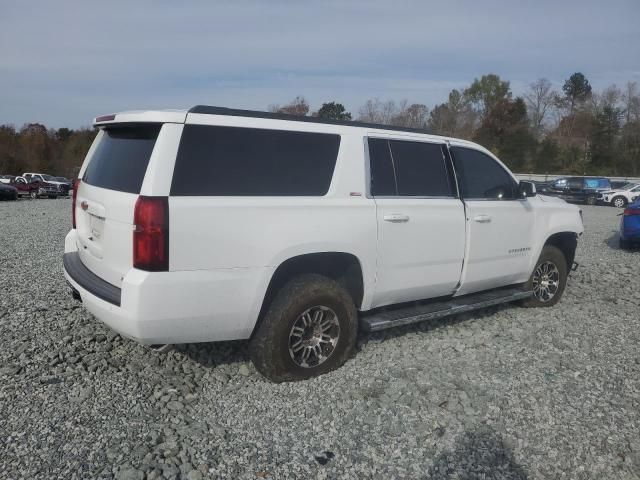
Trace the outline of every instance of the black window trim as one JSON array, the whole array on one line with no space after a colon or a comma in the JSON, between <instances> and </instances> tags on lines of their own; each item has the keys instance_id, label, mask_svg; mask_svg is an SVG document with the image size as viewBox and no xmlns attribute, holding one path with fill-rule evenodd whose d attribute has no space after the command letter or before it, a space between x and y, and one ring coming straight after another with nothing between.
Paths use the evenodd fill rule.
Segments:
<instances>
[{"instance_id":1,"label":"black window trim","mask_svg":"<svg viewBox=\"0 0 640 480\"><path fill-rule=\"evenodd\" d=\"M449 150L456 178L456 185L460 184L460 179L456 170L455 171L454 155L453 148L463 148L481 153L488 157L495 162L497 166L503 170L514 182L517 192L519 182L518 181L509 170L504 167L501 162L481 149L472 146L460 145L453 144L455 145L448 145ZM522 201L528 198L518 196L511 198L502 199L498 198L472 197L464 197L460 188L459 192L461 200L478 201L503 202L510 201Z\"/></svg>"},{"instance_id":2,"label":"black window trim","mask_svg":"<svg viewBox=\"0 0 640 480\"><path fill-rule=\"evenodd\" d=\"M444 151L448 152L448 141L442 140L421 139L410 137L399 138L394 136L390 136L375 134L364 136L365 152L366 157L365 162L366 194L366 198L373 199L460 199L460 193L451 154L445 154ZM426 143L438 145L441 147L445 164L445 169L451 192L451 195L443 196L421 196L399 195L373 195L371 192L371 165L369 147L369 139L385 140L387 143L392 162L396 192L398 192L397 177L393 155L389 141L402 141L418 143ZM452 183L452 175L455 180Z\"/></svg>"}]
</instances>

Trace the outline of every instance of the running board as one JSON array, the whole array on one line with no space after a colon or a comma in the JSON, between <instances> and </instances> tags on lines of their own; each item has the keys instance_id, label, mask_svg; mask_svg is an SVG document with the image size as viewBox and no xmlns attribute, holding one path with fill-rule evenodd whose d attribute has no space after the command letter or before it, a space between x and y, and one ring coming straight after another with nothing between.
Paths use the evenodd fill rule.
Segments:
<instances>
[{"instance_id":1,"label":"running board","mask_svg":"<svg viewBox=\"0 0 640 480\"><path fill-rule=\"evenodd\" d=\"M417 305L391 310L380 311L369 315L363 316L360 320L361 329L368 332L372 332L394 327L412 324L428 320L432 320L514 301L531 297L534 293L523 290L520 286L493 290L457 297L453 297L446 300L425 304Z\"/></svg>"}]
</instances>

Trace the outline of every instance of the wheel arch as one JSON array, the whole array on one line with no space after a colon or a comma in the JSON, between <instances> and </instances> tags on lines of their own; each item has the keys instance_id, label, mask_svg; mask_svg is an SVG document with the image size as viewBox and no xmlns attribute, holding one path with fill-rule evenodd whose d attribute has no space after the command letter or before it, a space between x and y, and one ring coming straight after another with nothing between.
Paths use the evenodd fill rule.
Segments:
<instances>
[{"instance_id":1,"label":"wheel arch","mask_svg":"<svg viewBox=\"0 0 640 480\"><path fill-rule=\"evenodd\" d=\"M290 279L302 274L311 273L321 274L335 280L343 286L351 296L357 309L361 307L364 296L364 275L361 260L352 253L337 251L327 251L325 252L317 252L295 255L281 262L272 274L266 290L258 316L252 332L252 336L260 323L268 307L277 293Z\"/></svg>"},{"instance_id":2,"label":"wheel arch","mask_svg":"<svg viewBox=\"0 0 640 480\"><path fill-rule=\"evenodd\" d=\"M544 243L543 246L552 245L561 250L564 255L567 262L567 268L570 270L574 262L577 245L578 234L570 231L564 231L555 233L549 236Z\"/></svg>"}]
</instances>

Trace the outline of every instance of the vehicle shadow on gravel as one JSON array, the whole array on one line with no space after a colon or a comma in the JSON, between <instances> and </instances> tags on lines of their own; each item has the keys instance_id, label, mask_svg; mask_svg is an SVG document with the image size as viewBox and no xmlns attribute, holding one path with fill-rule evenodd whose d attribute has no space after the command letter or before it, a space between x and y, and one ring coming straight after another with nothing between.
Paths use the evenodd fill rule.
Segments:
<instances>
[{"instance_id":1,"label":"vehicle shadow on gravel","mask_svg":"<svg viewBox=\"0 0 640 480\"><path fill-rule=\"evenodd\" d=\"M605 242L611 249L619 251L631 252L636 251L640 251L640 244L637 244L628 249L622 249L620 246L619 234L616 230Z\"/></svg>"},{"instance_id":2,"label":"vehicle shadow on gravel","mask_svg":"<svg viewBox=\"0 0 640 480\"><path fill-rule=\"evenodd\" d=\"M510 480L514 479L521 480L526 480L527 477L523 468L515 462L511 449L507 447L501 437L490 427L486 425L482 425L474 430L465 432L462 437L457 440L453 448L440 454L435 460L428 472L427 478L440 480L449 479L473 479Z\"/></svg>"},{"instance_id":3,"label":"vehicle shadow on gravel","mask_svg":"<svg viewBox=\"0 0 640 480\"><path fill-rule=\"evenodd\" d=\"M204 368L212 368L224 365L229 365L245 363L250 361L248 350L248 341L244 340L238 340L236 341L228 341L201 343L181 344L173 347L178 351Z\"/></svg>"}]
</instances>

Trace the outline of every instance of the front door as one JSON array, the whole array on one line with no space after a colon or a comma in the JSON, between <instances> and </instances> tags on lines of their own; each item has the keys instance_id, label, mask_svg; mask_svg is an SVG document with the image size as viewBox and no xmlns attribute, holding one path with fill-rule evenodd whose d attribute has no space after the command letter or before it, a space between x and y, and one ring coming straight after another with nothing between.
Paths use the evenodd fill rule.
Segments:
<instances>
[{"instance_id":1,"label":"front door","mask_svg":"<svg viewBox=\"0 0 640 480\"><path fill-rule=\"evenodd\" d=\"M371 194L375 200L377 212L378 234L376 285L373 303L373 307L453 294L460 280L465 246L465 221L463 204L457 196L452 168L444 150L444 144L380 138L369 138L369 149L371 180Z\"/></svg>"},{"instance_id":2,"label":"front door","mask_svg":"<svg viewBox=\"0 0 640 480\"><path fill-rule=\"evenodd\" d=\"M535 219L534 212L529 200L520 195L517 183L508 171L492 157L478 150L453 145L451 150L466 211L467 233L467 247L461 285L456 295L461 295L487 289L524 282L528 279L533 245Z\"/></svg>"}]
</instances>

